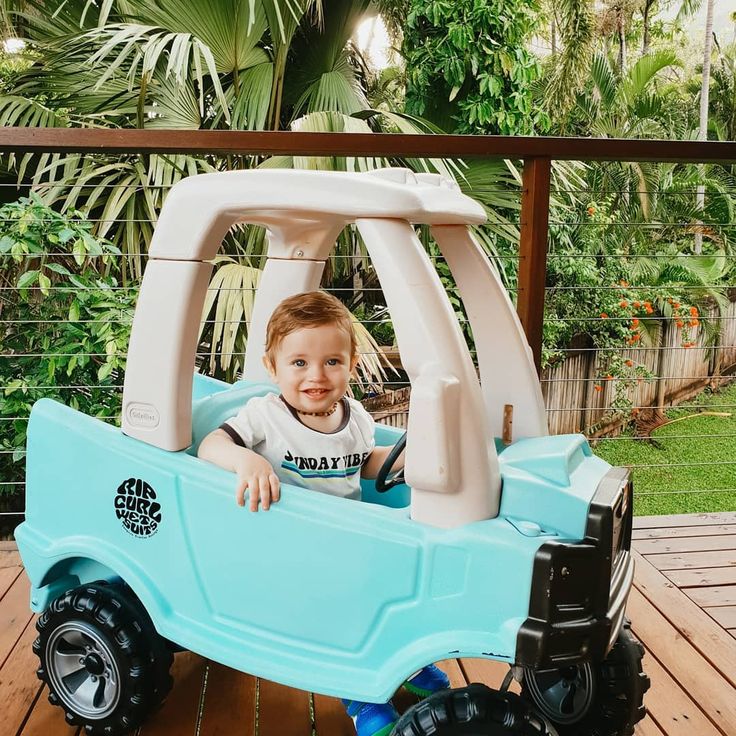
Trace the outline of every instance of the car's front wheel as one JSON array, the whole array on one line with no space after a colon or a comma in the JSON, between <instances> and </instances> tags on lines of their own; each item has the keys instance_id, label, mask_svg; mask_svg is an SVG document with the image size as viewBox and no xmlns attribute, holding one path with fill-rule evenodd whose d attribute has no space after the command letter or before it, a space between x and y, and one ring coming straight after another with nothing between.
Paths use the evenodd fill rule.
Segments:
<instances>
[{"instance_id":1,"label":"car's front wheel","mask_svg":"<svg viewBox=\"0 0 736 736\"><path fill-rule=\"evenodd\" d=\"M589 663L552 670L540 671L529 669L524 670L521 695L554 725L560 736L629 736L634 733L635 724L645 716L643 697L650 683L642 668L643 647L630 632L627 623L605 660L597 664Z\"/></svg>"},{"instance_id":2,"label":"car's front wheel","mask_svg":"<svg viewBox=\"0 0 736 736\"><path fill-rule=\"evenodd\" d=\"M390 736L554 736L545 721L516 695L508 692L499 692L479 683L474 683L465 687L443 690L433 694L404 713L395 726Z\"/></svg>"},{"instance_id":3,"label":"car's front wheel","mask_svg":"<svg viewBox=\"0 0 736 736\"><path fill-rule=\"evenodd\" d=\"M36 625L39 633L33 647L40 660L37 676L48 686L50 702L64 709L67 723L84 726L86 733L92 736L115 736L126 733L137 727L161 701L161 676L148 623L119 586L95 584L71 590L55 600L39 618Z\"/></svg>"}]
</instances>

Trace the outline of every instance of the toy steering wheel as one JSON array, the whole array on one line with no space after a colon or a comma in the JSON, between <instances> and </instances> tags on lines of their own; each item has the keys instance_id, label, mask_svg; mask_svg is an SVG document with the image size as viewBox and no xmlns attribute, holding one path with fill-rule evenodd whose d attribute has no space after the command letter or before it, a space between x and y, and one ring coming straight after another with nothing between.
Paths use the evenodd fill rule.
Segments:
<instances>
[{"instance_id":1,"label":"toy steering wheel","mask_svg":"<svg viewBox=\"0 0 736 736\"><path fill-rule=\"evenodd\" d=\"M406 446L407 437L407 433L404 432L384 461L375 478L375 487L377 492L383 493L400 484L404 483L404 469L403 467L391 474L391 469L397 459Z\"/></svg>"}]
</instances>

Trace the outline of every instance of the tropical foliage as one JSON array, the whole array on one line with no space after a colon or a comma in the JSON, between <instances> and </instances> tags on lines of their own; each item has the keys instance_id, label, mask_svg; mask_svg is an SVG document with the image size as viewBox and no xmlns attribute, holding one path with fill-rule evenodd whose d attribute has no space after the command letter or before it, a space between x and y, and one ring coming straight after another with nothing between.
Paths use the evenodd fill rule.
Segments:
<instances>
[{"instance_id":1,"label":"tropical foliage","mask_svg":"<svg viewBox=\"0 0 736 736\"><path fill-rule=\"evenodd\" d=\"M413 0L407 19L402 50L407 66L406 106L409 112L426 117L448 132L469 133L532 134L547 119L546 112L532 105L532 84L539 76L540 64L526 49L526 44L535 30L538 5L528 0L458 0L452 2L438 2L434 0Z\"/></svg>"},{"instance_id":2,"label":"tropical foliage","mask_svg":"<svg viewBox=\"0 0 736 736\"><path fill-rule=\"evenodd\" d=\"M733 139L736 128L735 45L714 44L712 74L684 54L683 20L702 4L696 0L556 0L461 0L213 0L205 4L190 0L2 0L0 18L6 34L22 35L28 45L21 54L0 53L0 124L5 125L167 129L209 129L435 133L440 131L520 134L543 133L597 137L695 139L702 130L697 109L705 89L711 89L709 132L713 138ZM136 291L157 217L169 189L182 177L202 172L263 166L355 170L395 164L455 177L462 189L486 205L490 223L477 234L508 286L515 287L520 176L518 162L234 156L50 155L3 159L0 169L34 196L10 207L0 238L4 283L21 288L18 301L3 312L19 319L49 319L56 308L69 324L63 335L43 333L46 344L60 348L86 338L90 360L72 365L70 379L83 369L108 382L125 368L106 346L125 337L73 321L72 302L49 299L49 289L79 282L89 288L77 310L127 309L124 295ZM643 342L656 339L657 318L675 318L671 302L706 311L722 303L732 255L729 229L734 216L734 173L726 168L612 162L554 167L545 354L549 360L560 359L566 346L583 338L604 349L631 338L630 326L616 320L592 320L589 315L614 314L620 301L650 305L653 312L629 313ZM201 338L206 370L230 380L238 374L252 302L265 254L264 231L240 226L226 237L204 309ZM366 354L377 353L374 339L391 339L390 329L378 324L383 304L359 237L346 230L323 282L343 296L348 306L369 319L361 334ZM378 9L386 19L401 63L383 70L372 69L353 41L356 26ZM382 380L382 364L366 356L361 377L365 384ZM56 383L72 363L61 361L39 367ZM553 52L541 57L532 52L534 36L548 39ZM652 283L646 295L610 285ZM665 22L660 11L671 7L681 11L674 23ZM43 243L52 243L61 255L44 258ZM8 396L20 401L31 388L18 386ZM438 256L425 232L421 233L432 257ZM692 195L702 186L703 203ZM441 272L450 289L452 274Z\"/></svg>"}]
</instances>

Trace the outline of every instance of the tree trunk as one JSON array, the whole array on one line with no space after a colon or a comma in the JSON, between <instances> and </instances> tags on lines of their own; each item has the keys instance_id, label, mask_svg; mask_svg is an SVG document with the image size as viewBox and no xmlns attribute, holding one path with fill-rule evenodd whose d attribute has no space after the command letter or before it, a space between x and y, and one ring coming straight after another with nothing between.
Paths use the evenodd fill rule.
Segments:
<instances>
[{"instance_id":1,"label":"tree trunk","mask_svg":"<svg viewBox=\"0 0 736 736\"><path fill-rule=\"evenodd\" d=\"M655 0L645 0L643 11L643 34L642 55L646 55L649 51L650 39L650 10Z\"/></svg>"},{"instance_id":2,"label":"tree trunk","mask_svg":"<svg viewBox=\"0 0 736 736\"><path fill-rule=\"evenodd\" d=\"M707 0L707 10L705 32L704 54L700 103L700 115L698 139L703 141L707 140L709 102L709 92L711 65L711 57L713 45L713 20L714 0ZM696 201L698 209L703 210L705 201L705 184L699 184L697 188ZM702 232L695 232L694 252L699 255L702 251ZM704 167L701 166L701 177L704 173Z\"/></svg>"},{"instance_id":3,"label":"tree trunk","mask_svg":"<svg viewBox=\"0 0 736 736\"><path fill-rule=\"evenodd\" d=\"M617 19L617 25L619 36L619 67L622 74L624 74L627 60L626 35L626 31L624 17L624 11L623 7L619 7L617 11L618 16Z\"/></svg>"}]
</instances>

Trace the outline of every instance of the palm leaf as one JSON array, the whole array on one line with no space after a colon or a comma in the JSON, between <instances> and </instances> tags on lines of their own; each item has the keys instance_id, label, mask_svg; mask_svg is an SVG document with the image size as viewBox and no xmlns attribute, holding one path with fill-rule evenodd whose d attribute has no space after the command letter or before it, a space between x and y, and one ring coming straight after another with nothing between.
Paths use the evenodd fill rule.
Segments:
<instances>
[{"instance_id":1,"label":"palm leaf","mask_svg":"<svg viewBox=\"0 0 736 736\"><path fill-rule=\"evenodd\" d=\"M644 93L651 80L663 70L670 67L681 65L674 51L670 49L661 49L640 57L625 77L621 90L622 98L627 105L632 105L638 97Z\"/></svg>"}]
</instances>

